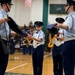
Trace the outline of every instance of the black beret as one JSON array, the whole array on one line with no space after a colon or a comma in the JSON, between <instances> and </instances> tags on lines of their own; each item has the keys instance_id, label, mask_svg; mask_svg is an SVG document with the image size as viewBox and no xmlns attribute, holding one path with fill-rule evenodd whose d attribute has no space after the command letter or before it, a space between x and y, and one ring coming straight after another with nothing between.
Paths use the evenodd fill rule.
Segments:
<instances>
[{"instance_id":1,"label":"black beret","mask_svg":"<svg viewBox=\"0 0 75 75\"><path fill-rule=\"evenodd\" d=\"M9 5L14 5L10 2L13 0L0 0L0 2L1 4L6 3L11 4Z\"/></svg>"},{"instance_id":2,"label":"black beret","mask_svg":"<svg viewBox=\"0 0 75 75\"><path fill-rule=\"evenodd\" d=\"M35 21L34 24L36 26L43 26L45 24L43 22L39 21Z\"/></svg>"},{"instance_id":3,"label":"black beret","mask_svg":"<svg viewBox=\"0 0 75 75\"><path fill-rule=\"evenodd\" d=\"M57 21L55 22L62 23L65 21L63 18L59 17L55 19Z\"/></svg>"},{"instance_id":4,"label":"black beret","mask_svg":"<svg viewBox=\"0 0 75 75\"><path fill-rule=\"evenodd\" d=\"M67 3L65 4L71 5L75 5L75 0L67 0Z\"/></svg>"},{"instance_id":5,"label":"black beret","mask_svg":"<svg viewBox=\"0 0 75 75\"><path fill-rule=\"evenodd\" d=\"M55 24L51 24L47 26L48 31L52 34L57 34L58 33L58 29L53 27L55 26Z\"/></svg>"}]
</instances>

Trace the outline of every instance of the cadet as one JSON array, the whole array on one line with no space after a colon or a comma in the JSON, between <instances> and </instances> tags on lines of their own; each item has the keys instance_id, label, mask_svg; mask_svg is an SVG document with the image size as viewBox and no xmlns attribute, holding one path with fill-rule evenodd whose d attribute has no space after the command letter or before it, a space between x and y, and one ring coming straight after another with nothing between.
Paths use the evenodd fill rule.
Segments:
<instances>
[{"instance_id":1,"label":"cadet","mask_svg":"<svg viewBox=\"0 0 75 75\"><path fill-rule=\"evenodd\" d=\"M43 62L44 50L44 49L45 35L43 31L42 30L43 24L44 26L43 22L39 21L37 21L33 24L35 25L35 30L33 34L33 43L32 56L33 70L33 75L42 75L43 66Z\"/></svg>"},{"instance_id":2,"label":"cadet","mask_svg":"<svg viewBox=\"0 0 75 75\"><path fill-rule=\"evenodd\" d=\"M10 19L6 16L8 16L7 13L10 12L11 6L12 5L13 5L11 2L11 0L0 0L1 5L0 16L0 75L4 75L5 71L7 67L9 54L10 53L6 46L7 46L7 42L9 41L9 34L10 30L9 32L9 27L16 32L22 36L26 36L31 37L31 35L29 35L29 34L25 32L20 30L18 26L11 17ZM8 24L8 22L9 22L9 23Z\"/></svg>"},{"instance_id":3,"label":"cadet","mask_svg":"<svg viewBox=\"0 0 75 75\"><path fill-rule=\"evenodd\" d=\"M74 75L74 71L75 59L75 0L67 0L67 4L65 6L65 10L68 14L68 15L64 23L63 24L57 23L56 24L55 28L60 28L64 29L64 44L63 51L64 49L63 54L64 64L63 62L64 66L64 69L65 75Z\"/></svg>"},{"instance_id":4,"label":"cadet","mask_svg":"<svg viewBox=\"0 0 75 75\"><path fill-rule=\"evenodd\" d=\"M53 69L54 75L63 75L63 65L62 62L63 64L62 60L63 62L62 55L63 51L62 50L64 41L62 40L64 40L63 35L63 29L58 28L60 29L56 28L54 28L54 25L56 24L51 24L47 26L48 31L49 29L50 34L54 35L54 38L52 43L50 44L54 44L53 49L52 47L52 51L53 65ZM59 17L55 19L57 21L55 22L62 23L64 22L64 19L60 17ZM56 30L57 33L55 33Z\"/></svg>"},{"instance_id":5,"label":"cadet","mask_svg":"<svg viewBox=\"0 0 75 75\"><path fill-rule=\"evenodd\" d=\"M63 50L63 46L64 40L63 29L59 28L58 33L57 35L56 33L56 37L54 41L54 45L52 50L53 64L53 69L54 75L63 75L63 60L62 56ZM59 17L55 19L57 20L56 21L59 23L63 23L64 21L64 19Z\"/></svg>"}]
</instances>

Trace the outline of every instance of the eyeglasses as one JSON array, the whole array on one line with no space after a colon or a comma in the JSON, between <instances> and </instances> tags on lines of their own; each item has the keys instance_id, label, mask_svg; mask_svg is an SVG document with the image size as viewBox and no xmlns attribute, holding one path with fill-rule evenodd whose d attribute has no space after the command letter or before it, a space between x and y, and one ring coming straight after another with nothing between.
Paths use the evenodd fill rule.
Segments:
<instances>
[{"instance_id":1,"label":"eyeglasses","mask_svg":"<svg viewBox=\"0 0 75 75\"><path fill-rule=\"evenodd\" d=\"M66 4L65 7L69 6L70 5Z\"/></svg>"}]
</instances>

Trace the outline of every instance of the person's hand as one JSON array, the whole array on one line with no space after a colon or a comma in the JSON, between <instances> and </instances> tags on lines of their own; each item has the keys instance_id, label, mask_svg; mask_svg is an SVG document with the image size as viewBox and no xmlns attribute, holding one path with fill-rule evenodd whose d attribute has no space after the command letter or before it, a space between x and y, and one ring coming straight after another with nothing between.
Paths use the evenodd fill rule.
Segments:
<instances>
[{"instance_id":1,"label":"person's hand","mask_svg":"<svg viewBox=\"0 0 75 75\"><path fill-rule=\"evenodd\" d=\"M32 40L33 36L29 34L27 36L30 40L31 38Z\"/></svg>"},{"instance_id":2,"label":"person's hand","mask_svg":"<svg viewBox=\"0 0 75 75\"><path fill-rule=\"evenodd\" d=\"M5 22L7 22L11 19L5 18L1 19L0 20L0 25Z\"/></svg>"},{"instance_id":3,"label":"person's hand","mask_svg":"<svg viewBox=\"0 0 75 75\"><path fill-rule=\"evenodd\" d=\"M7 18L3 18L2 21L4 22L8 22L10 20Z\"/></svg>"},{"instance_id":4,"label":"person's hand","mask_svg":"<svg viewBox=\"0 0 75 75\"><path fill-rule=\"evenodd\" d=\"M56 23L54 27L55 28L60 28L61 24L60 26L60 23Z\"/></svg>"}]
</instances>

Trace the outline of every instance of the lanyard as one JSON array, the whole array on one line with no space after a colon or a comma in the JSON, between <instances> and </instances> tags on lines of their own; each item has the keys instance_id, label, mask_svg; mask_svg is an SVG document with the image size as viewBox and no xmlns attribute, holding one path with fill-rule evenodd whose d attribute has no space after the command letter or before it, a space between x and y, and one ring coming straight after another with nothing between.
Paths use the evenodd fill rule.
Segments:
<instances>
[{"instance_id":1,"label":"lanyard","mask_svg":"<svg viewBox=\"0 0 75 75\"><path fill-rule=\"evenodd\" d=\"M71 32L73 30L74 26L74 19L71 14L72 19L72 23Z\"/></svg>"}]
</instances>

